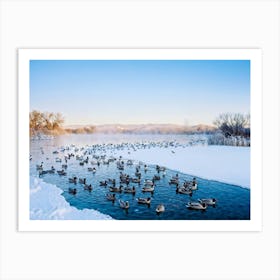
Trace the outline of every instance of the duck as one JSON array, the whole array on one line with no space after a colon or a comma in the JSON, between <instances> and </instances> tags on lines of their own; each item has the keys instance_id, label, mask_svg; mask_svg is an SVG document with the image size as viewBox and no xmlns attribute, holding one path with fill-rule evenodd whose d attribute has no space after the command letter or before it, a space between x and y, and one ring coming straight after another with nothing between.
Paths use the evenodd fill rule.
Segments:
<instances>
[{"instance_id":1,"label":"duck","mask_svg":"<svg viewBox=\"0 0 280 280\"><path fill-rule=\"evenodd\" d=\"M205 203L207 205L212 205L212 206L216 205L217 200L214 198L207 198L205 199L199 199L197 200L201 203Z\"/></svg>"},{"instance_id":2,"label":"duck","mask_svg":"<svg viewBox=\"0 0 280 280\"><path fill-rule=\"evenodd\" d=\"M100 181L100 186L107 186L107 184L108 184L106 180L104 181Z\"/></svg>"},{"instance_id":3,"label":"duck","mask_svg":"<svg viewBox=\"0 0 280 280\"><path fill-rule=\"evenodd\" d=\"M147 198L137 198L137 202L140 204L146 204L150 205L151 201L151 198L149 197Z\"/></svg>"},{"instance_id":4,"label":"duck","mask_svg":"<svg viewBox=\"0 0 280 280\"><path fill-rule=\"evenodd\" d=\"M142 188L142 192L154 192L155 187L153 186L147 186Z\"/></svg>"},{"instance_id":5,"label":"duck","mask_svg":"<svg viewBox=\"0 0 280 280\"><path fill-rule=\"evenodd\" d=\"M55 161L57 162L61 162L63 161L59 158L56 158Z\"/></svg>"},{"instance_id":6,"label":"duck","mask_svg":"<svg viewBox=\"0 0 280 280\"><path fill-rule=\"evenodd\" d=\"M140 178L130 178L130 181L134 183L140 183L141 179L140 181Z\"/></svg>"},{"instance_id":7,"label":"duck","mask_svg":"<svg viewBox=\"0 0 280 280\"><path fill-rule=\"evenodd\" d=\"M36 169L39 170L43 170L43 163L42 161L40 165L38 164L36 165Z\"/></svg>"},{"instance_id":8,"label":"duck","mask_svg":"<svg viewBox=\"0 0 280 280\"><path fill-rule=\"evenodd\" d=\"M124 193L128 193L135 194L136 192L136 190L134 186L132 188L128 187L124 188Z\"/></svg>"},{"instance_id":9,"label":"duck","mask_svg":"<svg viewBox=\"0 0 280 280\"><path fill-rule=\"evenodd\" d=\"M76 185L77 181L77 177L72 177L74 178L69 178L69 183L75 183Z\"/></svg>"},{"instance_id":10,"label":"duck","mask_svg":"<svg viewBox=\"0 0 280 280\"><path fill-rule=\"evenodd\" d=\"M160 180L160 176L158 175L154 175L153 180L154 181L155 181L158 180L156 181Z\"/></svg>"},{"instance_id":11,"label":"duck","mask_svg":"<svg viewBox=\"0 0 280 280\"><path fill-rule=\"evenodd\" d=\"M188 188L184 187L177 187L176 189L176 193L184 194L191 195L192 195L192 190Z\"/></svg>"},{"instance_id":12,"label":"duck","mask_svg":"<svg viewBox=\"0 0 280 280\"><path fill-rule=\"evenodd\" d=\"M67 167L67 164L62 164L62 168L65 169L67 169L68 165Z\"/></svg>"},{"instance_id":13,"label":"duck","mask_svg":"<svg viewBox=\"0 0 280 280\"><path fill-rule=\"evenodd\" d=\"M177 178L173 178L171 179L170 179L169 183L170 185L173 184L177 185L179 183L179 179Z\"/></svg>"},{"instance_id":14,"label":"duck","mask_svg":"<svg viewBox=\"0 0 280 280\"><path fill-rule=\"evenodd\" d=\"M89 185L85 184L84 186L84 190L92 191L93 189L92 185L91 184Z\"/></svg>"},{"instance_id":15,"label":"duck","mask_svg":"<svg viewBox=\"0 0 280 280\"><path fill-rule=\"evenodd\" d=\"M112 201L114 202L116 198L115 193L111 194L112 193L110 193L106 194L106 196L107 200Z\"/></svg>"},{"instance_id":16,"label":"duck","mask_svg":"<svg viewBox=\"0 0 280 280\"><path fill-rule=\"evenodd\" d=\"M154 182L155 181L146 179L144 182L144 185L147 186L154 186Z\"/></svg>"},{"instance_id":17,"label":"duck","mask_svg":"<svg viewBox=\"0 0 280 280\"><path fill-rule=\"evenodd\" d=\"M79 178L79 183L84 184L86 184L86 178Z\"/></svg>"},{"instance_id":18,"label":"duck","mask_svg":"<svg viewBox=\"0 0 280 280\"><path fill-rule=\"evenodd\" d=\"M69 193L74 195L77 194L77 189L75 188L69 188L68 191Z\"/></svg>"},{"instance_id":19,"label":"duck","mask_svg":"<svg viewBox=\"0 0 280 280\"><path fill-rule=\"evenodd\" d=\"M157 214L164 212L165 210L165 206L163 204L159 204L156 208L156 213L159 213Z\"/></svg>"},{"instance_id":20,"label":"duck","mask_svg":"<svg viewBox=\"0 0 280 280\"><path fill-rule=\"evenodd\" d=\"M64 176L68 174L62 169L63 170L58 170L57 172L60 176Z\"/></svg>"},{"instance_id":21,"label":"duck","mask_svg":"<svg viewBox=\"0 0 280 280\"><path fill-rule=\"evenodd\" d=\"M120 207L123 209L129 209L129 202L127 201L119 200Z\"/></svg>"},{"instance_id":22,"label":"duck","mask_svg":"<svg viewBox=\"0 0 280 280\"><path fill-rule=\"evenodd\" d=\"M204 203L196 202L188 202L186 206L188 209L199 210L205 210L207 207L208 206Z\"/></svg>"},{"instance_id":23,"label":"duck","mask_svg":"<svg viewBox=\"0 0 280 280\"><path fill-rule=\"evenodd\" d=\"M121 193L122 191L122 186L123 188L122 184L120 187L109 187L109 191L112 192L116 192Z\"/></svg>"}]
</instances>

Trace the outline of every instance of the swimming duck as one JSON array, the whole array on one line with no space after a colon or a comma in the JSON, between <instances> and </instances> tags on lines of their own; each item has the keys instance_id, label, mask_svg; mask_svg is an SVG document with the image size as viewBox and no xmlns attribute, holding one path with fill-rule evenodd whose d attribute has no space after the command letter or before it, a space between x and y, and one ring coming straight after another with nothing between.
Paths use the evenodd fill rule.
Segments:
<instances>
[{"instance_id":1,"label":"swimming duck","mask_svg":"<svg viewBox=\"0 0 280 280\"><path fill-rule=\"evenodd\" d=\"M147 186L142 188L142 192L154 192L155 187L153 186Z\"/></svg>"},{"instance_id":2,"label":"swimming duck","mask_svg":"<svg viewBox=\"0 0 280 280\"><path fill-rule=\"evenodd\" d=\"M207 198L205 199L199 199L197 200L201 203L205 203L206 205L210 205L214 206L216 203L217 202L215 198Z\"/></svg>"},{"instance_id":3,"label":"swimming duck","mask_svg":"<svg viewBox=\"0 0 280 280\"><path fill-rule=\"evenodd\" d=\"M186 206L188 209L199 210L205 210L207 207L208 206L204 203L196 202L188 202Z\"/></svg>"},{"instance_id":4,"label":"swimming duck","mask_svg":"<svg viewBox=\"0 0 280 280\"><path fill-rule=\"evenodd\" d=\"M144 185L147 186L154 186L154 181L150 180L145 179L147 180L144 181Z\"/></svg>"},{"instance_id":5,"label":"swimming duck","mask_svg":"<svg viewBox=\"0 0 280 280\"><path fill-rule=\"evenodd\" d=\"M130 181L134 183L140 183L141 179L140 181L140 178L130 178Z\"/></svg>"},{"instance_id":6,"label":"swimming duck","mask_svg":"<svg viewBox=\"0 0 280 280\"><path fill-rule=\"evenodd\" d=\"M184 194L191 195L192 195L192 190L188 188L184 187L177 187L176 189L176 193Z\"/></svg>"},{"instance_id":7,"label":"swimming duck","mask_svg":"<svg viewBox=\"0 0 280 280\"><path fill-rule=\"evenodd\" d=\"M93 189L92 185L91 184L89 185L85 184L84 186L84 190L92 191Z\"/></svg>"},{"instance_id":8,"label":"swimming duck","mask_svg":"<svg viewBox=\"0 0 280 280\"><path fill-rule=\"evenodd\" d=\"M165 210L165 206L163 204L159 204L156 209L156 211L158 214L164 212Z\"/></svg>"},{"instance_id":9,"label":"swimming duck","mask_svg":"<svg viewBox=\"0 0 280 280\"><path fill-rule=\"evenodd\" d=\"M160 176L158 175L154 175L153 180L153 181L157 181L160 180Z\"/></svg>"},{"instance_id":10,"label":"swimming duck","mask_svg":"<svg viewBox=\"0 0 280 280\"><path fill-rule=\"evenodd\" d=\"M74 195L77 194L77 189L75 188L69 188L68 191L69 193Z\"/></svg>"},{"instance_id":11,"label":"swimming duck","mask_svg":"<svg viewBox=\"0 0 280 280\"><path fill-rule=\"evenodd\" d=\"M107 181L106 180L104 181L100 181L100 186L107 186Z\"/></svg>"},{"instance_id":12,"label":"swimming duck","mask_svg":"<svg viewBox=\"0 0 280 280\"><path fill-rule=\"evenodd\" d=\"M79 183L84 184L86 184L86 178L79 178Z\"/></svg>"},{"instance_id":13,"label":"swimming duck","mask_svg":"<svg viewBox=\"0 0 280 280\"><path fill-rule=\"evenodd\" d=\"M135 194L136 192L136 190L134 186L132 188L128 187L124 188L124 193L128 193Z\"/></svg>"},{"instance_id":14,"label":"swimming duck","mask_svg":"<svg viewBox=\"0 0 280 280\"><path fill-rule=\"evenodd\" d=\"M112 201L114 202L116 198L115 195L115 193L111 194L110 193L106 194L106 196L107 200Z\"/></svg>"},{"instance_id":15,"label":"swimming duck","mask_svg":"<svg viewBox=\"0 0 280 280\"><path fill-rule=\"evenodd\" d=\"M129 209L129 202L127 201L119 200L120 207L123 209Z\"/></svg>"},{"instance_id":16,"label":"swimming duck","mask_svg":"<svg viewBox=\"0 0 280 280\"><path fill-rule=\"evenodd\" d=\"M149 197L147 198L137 198L137 202L140 204L146 204L150 205L151 201L151 198Z\"/></svg>"},{"instance_id":17,"label":"swimming duck","mask_svg":"<svg viewBox=\"0 0 280 280\"><path fill-rule=\"evenodd\" d=\"M77 181L77 177L72 177L74 178L69 178L69 183L75 183L76 185Z\"/></svg>"},{"instance_id":18,"label":"swimming duck","mask_svg":"<svg viewBox=\"0 0 280 280\"><path fill-rule=\"evenodd\" d=\"M63 170L58 170L57 172L60 176L64 176L68 174L62 169Z\"/></svg>"},{"instance_id":19,"label":"swimming duck","mask_svg":"<svg viewBox=\"0 0 280 280\"><path fill-rule=\"evenodd\" d=\"M122 186L123 188L122 184L120 187L109 187L109 191L112 192L116 192L121 193L122 191Z\"/></svg>"}]
</instances>

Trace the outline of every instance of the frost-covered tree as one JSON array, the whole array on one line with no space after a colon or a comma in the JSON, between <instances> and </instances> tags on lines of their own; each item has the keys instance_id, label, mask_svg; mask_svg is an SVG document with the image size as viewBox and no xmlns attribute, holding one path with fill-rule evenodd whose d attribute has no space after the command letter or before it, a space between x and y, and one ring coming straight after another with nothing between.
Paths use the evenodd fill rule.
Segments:
<instances>
[{"instance_id":1,"label":"frost-covered tree","mask_svg":"<svg viewBox=\"0 0 280 280\"><path fill-rule=\"evenodd\" d=\"M225 113L219 115L214 122L214 125L222 132L225 137L236 136L250 137L250 115L248 114L246 115L238 113Z\"/></svg>"}]
</instances>

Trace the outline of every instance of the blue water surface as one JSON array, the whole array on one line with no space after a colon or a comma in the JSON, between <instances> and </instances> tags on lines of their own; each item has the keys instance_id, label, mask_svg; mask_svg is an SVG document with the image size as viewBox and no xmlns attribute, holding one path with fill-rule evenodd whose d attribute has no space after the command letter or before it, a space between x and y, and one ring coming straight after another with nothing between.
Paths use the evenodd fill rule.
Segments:
<instances>
[{"instance_id":1,"label":"blue water surface","mask_svg":"<svg viewBox=\"0 0 280 280\"><path fill-rule=\"evenodd\" d=\"M130 183L129 186L135 186L136 190L136 195L121 193L116 195L117 199L114 204L106 199L106 194L109 193L109 186L103 187L99 185L100 181L108 180L108 178L116 179L116 186L120 185L119 180L120 170L117 169L116 161L108 164L91 165L92 158L92 154L88 155L84 155L84 158L89 157L89 163L81 166L79 161L74 157L67 161L67 176L59 176L57 173L53 174L47 174L40 176L44 181L55 185L63 190L63 195L70 204L78 209L95 209L116 219L123 220L250 220L250 190L242 187L196 177L198 184L198 189L194 191L192 196L176 193L176 185L169 185L169 180L178 173L181 182L194 179L192 175L184 174L175 170L166 169L166 175L157 172L155 165L148 165L148 171L144 172L144 163L140 164L141 178L141 184L134 183ZM32 159L30 162L30 176L39 175L35 165L43 162L44 170L50 169L52 165L56 170L60 170L64 160L60 163L54 160L58 157L64 159L64 156L73 151L76 146L80 148L76 153L81 155L88 149L92 149L92 145L98 144L105 139L108 144L109 136L92 138L94 136L61 136L52 140L43 140L31 141L30 146L30 152ZM186 204L190 201L196 201L202 198L215 198L217 201L216 207L208 206L205 211L187 209ZM153 194L141 192L144 179L151 179L155 175L160 175L161 179L156 182L156 186ZM135 177L135 167L140 163L137 161L133 161L133 165L127 165L126 162L129 157L129 152L122 159L125 163L123 173L129 174L131 177ZM75 176L81 178L86 178L87 184L92 184L93 188L91 192L84 189L83 183L70 184L68 178ZM95 148L95 155L106 155L106 158L114 156L114 149ZM136 136L137 141L156 139L156 141L162 141L162 136ZM136 198L151 197L152 201L150 206L138 204ZM129 202L130 206L128 210L121 209L118 202L118 198ZM165 208L165 212L158 215L155 210L158 204L164 204ZM178 145L190 141L184 136L176 136ZM73 195L68 192L68 187L77 188L77 194ZM75 145L69 149L64 151L60 147L65 146L75 143ZM115 144L121 141L115 136L110 143ZM164 141L171 141L175 136L165 136ZM97 169L96 173L88 171L88 167L94 167ZM133 142L131 137L127 136L126 142ZM59 152L58 154L52 154L55 150ZM83 146L84 150L79 150ZM167 148L163 145L162 149ZM123 135L121 139L123 142Z\"/></svg>"}]
</instances>

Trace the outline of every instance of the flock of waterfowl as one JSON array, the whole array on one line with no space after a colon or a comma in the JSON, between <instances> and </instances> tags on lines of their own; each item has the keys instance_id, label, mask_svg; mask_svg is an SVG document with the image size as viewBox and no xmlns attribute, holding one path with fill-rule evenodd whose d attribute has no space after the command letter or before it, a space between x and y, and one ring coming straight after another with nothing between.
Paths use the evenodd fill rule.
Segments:
<instances>
[{"instance_id":1,"label":"flock of waterfowl","mask_svg":"<svg viewBox=\"0 0 280 280\"><path fill-rule=\"evenodd\" d=\"M79 167L90 173L95 174L101 165L114 165L118 171L110 177L98 183L100 187L105 187L108 191L103 199L114 203L117 201L121 209L129 210L130 205L130 201L118 198L118 194L124 193L129 194L133 197L138 194L136 200L138 204L144 204L150 207L153 195L157 193L157 183L161 181L166 175L166 168L162 166L156 165L155 169L155 174L148 179L143 176L151 167L141 162L122 158L122 156L117 157L105 155L107 151L116 149L121 150L125 148L129 150L135 150L141 148L148 148L160 145L156 142L151 142L147 143L132 143L112 144L98 144L79 148L74 145L59 148L53 152L54 161L61 164L61 170L56 170L52 165L50 169L44 169L44 162L35 165L40 177L45 174L56 174L60 176L66 176L69 162L74 160L78 161L77 168ZM192 196L194 192L198 190L198 184L196 178L188 181L183 179L177 174L168 181L170 186L174 185L176 188L176 193L185 195ZM72 185L68 190L69 194L75 195L82 190L92 192L95 186L88 183L86 178L79 178L75 176L68 177L68 183ZM199 210L204 210L209 206L216 206L216 198L202 198L196 201L189 201L185 204L188 209ZM163 213L166 209L165 203L161 203L156 206L155 210L157 214ZM160 146L165 147L175 147L181 144L174 142L161 142ZM126 171L127 167L130 171L134 169L134 175L129 175ZM145 193L152 195L148 197L141 196ZM42 154L44 154L43 148L40 148ZM29 159L32 160L31 154ZM46 160L50 160L47 156Z\"/></svg>"}]
</instances>

